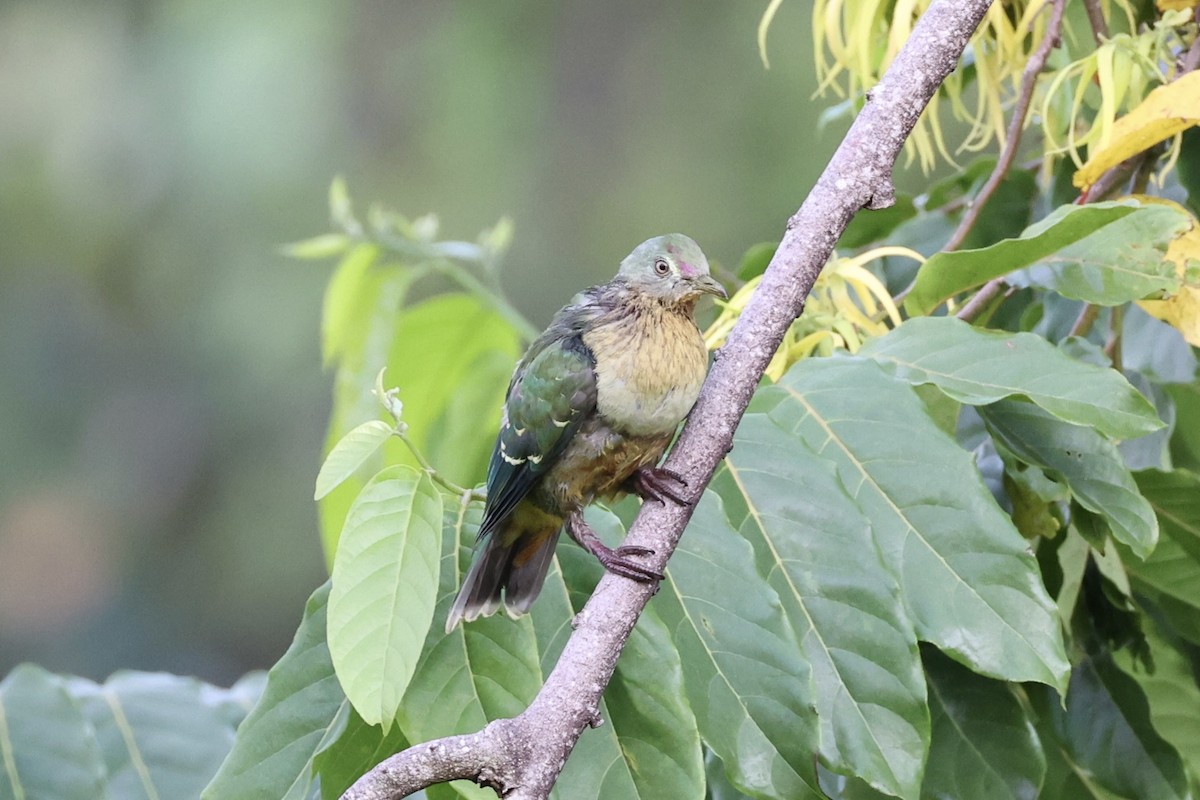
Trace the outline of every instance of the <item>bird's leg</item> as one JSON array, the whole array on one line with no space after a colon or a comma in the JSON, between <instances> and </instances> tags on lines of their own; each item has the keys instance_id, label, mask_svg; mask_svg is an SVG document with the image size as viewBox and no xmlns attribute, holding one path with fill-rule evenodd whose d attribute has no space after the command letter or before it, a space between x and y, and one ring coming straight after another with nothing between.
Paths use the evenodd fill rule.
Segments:
<instances>
[{"instance_id":1,"label":"bird's leg","mask_svg":"<svg viewBox=\"0 0 1200 800\"><path fill-rule=\"evenodd\" d=\"M636 471L629 481L630 489L644 500L651 499L665 504L665 499L669 499L680 505L689 505L691 501L682 494L681 490L687 488L688 484L678 473L664 467L645 467Z\"/></svg>"},{"instance_id":2,"label":"bird's leg","mask_svg":"<svg viewBox=\"0 0 1200 800\"><path fill-rule=\"evenodd\" d=\"M582 547L597 558L607 571L644 583L662 581L664 576L660 573L630 561L627 556L652 555L654 551L648 548L631 545L623 545L615 549L606 546L584 519L583 511L576 511L569 516L566 522L566 529L569 535Z\"/></svg>"}]
</instances>

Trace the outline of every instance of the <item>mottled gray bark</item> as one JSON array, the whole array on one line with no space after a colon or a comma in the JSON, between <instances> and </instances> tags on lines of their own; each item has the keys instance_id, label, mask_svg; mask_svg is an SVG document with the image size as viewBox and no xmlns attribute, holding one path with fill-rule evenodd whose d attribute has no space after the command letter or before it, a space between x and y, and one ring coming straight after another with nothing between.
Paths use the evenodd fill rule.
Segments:
<instances>
[{"instance_id":1,"label":"mottled gray bark","mask_svg":"<svg viewBox=\"0 0 1200 800\"><path fill-rule=\"evenodd\" d=\"M734 431L760 378L788 327L800 315L806 297L847 223L860 208L884 208L895 202L891 171L905 141L931 96L952 70L991 0L935 0L879 84L799 211L789 219L781 243L758 288L719 353L699 399L666 465L681 475L698 495L730 448ZM343 800L396 800L433 783L459 778L476 780L512 800L539 800L546 798L580 735L596 721L600 699L636 621L656 588L606 574L576 621L575 630L540 693L526 711L512 719L493 722L480 732L419 745L387 759L363 777L343 795ZM629 532L625 543L651 548L657 554L643 562L657 570L664 569L692 513L692 507L647 502Z\"/></svg>"}]
</instances>

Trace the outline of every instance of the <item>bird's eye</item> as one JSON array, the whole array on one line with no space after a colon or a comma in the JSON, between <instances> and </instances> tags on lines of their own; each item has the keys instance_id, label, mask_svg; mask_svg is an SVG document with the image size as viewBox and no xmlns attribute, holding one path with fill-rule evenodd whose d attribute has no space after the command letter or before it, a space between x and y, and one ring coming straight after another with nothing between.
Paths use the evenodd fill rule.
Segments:
<instances>
[{"instance_id":1,"label":"bird's eye","mask_svg":"<svg viewBox=\"0 0 1200 800\"><path fill-rule=\"evenodd\" d=\"M659 258L655 260L653 267L656 274L664 277L670 270L668 262L664 259Z\"/></svg>"}]
</instances>

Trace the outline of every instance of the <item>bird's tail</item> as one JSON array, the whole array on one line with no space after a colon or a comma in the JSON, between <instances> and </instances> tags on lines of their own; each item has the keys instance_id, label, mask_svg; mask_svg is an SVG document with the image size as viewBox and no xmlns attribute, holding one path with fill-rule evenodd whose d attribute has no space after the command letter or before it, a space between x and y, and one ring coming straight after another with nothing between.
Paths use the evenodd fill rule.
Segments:
<instances>
[{"instance_id":1,"label":"bird's tail","mask_svg":"<svg viewBox=\"0 0 1200 800\"><path fill-rule=\"evenodd\" d=\"M542 588L561 530L561 520L556 527L536 530L513 530L518 522L511 518L498 531L485 537L477 546L472 563L447 618L445 630L448 634L460 621L471 621L479 617L491 615L502 607L513 617L527 613Z\"/></svg>"}]
</instances>

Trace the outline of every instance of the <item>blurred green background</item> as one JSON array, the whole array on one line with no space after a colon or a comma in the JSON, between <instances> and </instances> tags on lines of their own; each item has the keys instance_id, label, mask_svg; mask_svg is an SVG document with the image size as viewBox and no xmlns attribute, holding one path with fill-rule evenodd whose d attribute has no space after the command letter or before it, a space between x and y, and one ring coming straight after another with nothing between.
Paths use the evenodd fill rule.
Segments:
<instances>
[{"instance_id":1,"label":"blurred green background","mask_svg":"<svg viewBox=\"0 0 1200 800\"><path fill-rule=\"evenodd\" d=\"M171 670L225 683L249 669L270 666L290 640L307 595L324 578L312 492L328 412L330 380L319 364L318 320L327 265L287 261L277 247L327 230L326 193L332 176L343 173L359 206L377 199L405 214L440 213L444 236L470 239L504 214L514 218L517 236L504 267L511 300L539 326L580 287L606 280L629 248L651 235L678 229L697 238L714 261L735 265L746 246L777 237L839 140L844 121L818 132L806 3L785 3L771 30L771 70L763 70L754 40L764 3L525 2L34 1L0 3L0 519L0 675L23 660L100 679L119 667Z\"/></svg>"}]
</instances>

